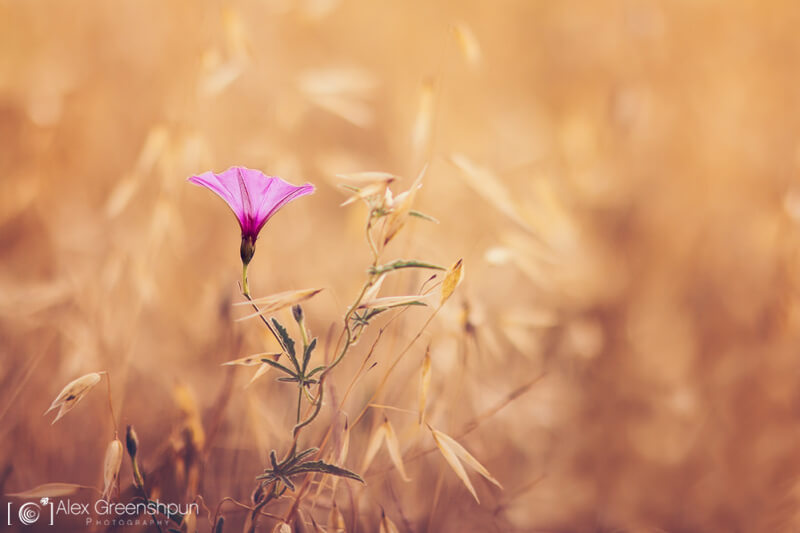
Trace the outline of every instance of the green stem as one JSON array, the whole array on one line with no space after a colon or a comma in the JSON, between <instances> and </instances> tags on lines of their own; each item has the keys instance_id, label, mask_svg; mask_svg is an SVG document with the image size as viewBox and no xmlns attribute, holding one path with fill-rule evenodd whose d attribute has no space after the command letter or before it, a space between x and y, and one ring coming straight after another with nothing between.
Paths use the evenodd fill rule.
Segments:
<instances>
[{"instance_id":1,"label":"green stem","mask_svg":"<svg viewBox=\"0 0 800 533\"><path fill-rule=\"evenodd\" d=\"M296 412L296 424L300 423L301 409L302 400L303 392L303 385L301 382L298 389L297 407Z\"/></svg>"},{"instance_id":2,"label":"green stem","mask_svg":"<svg viewBox=\"0 0 800 533\"><path fill-rule=\"evenodd\" d=\"M248 264L243 262L242 283L242 291L245 296L250 300L250 293L247 274L248 268Z\"/></svg>"}]
</instances>

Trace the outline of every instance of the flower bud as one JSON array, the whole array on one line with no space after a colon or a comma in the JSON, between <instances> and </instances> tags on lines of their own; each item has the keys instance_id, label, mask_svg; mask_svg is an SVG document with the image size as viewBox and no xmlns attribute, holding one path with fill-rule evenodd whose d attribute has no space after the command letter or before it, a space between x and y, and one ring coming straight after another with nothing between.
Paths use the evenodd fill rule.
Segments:
<instances>
[{"instance_id":1,"label":"flower bud","mask_svg":"<svg viewBox=\"0 0 800 533\"><path fill-rule=\"evenodd\" d=\"M255 241L252 236L248 235L243 235L241 240L240 253L241 259L244 265L248 265L252 258L254 254L255 250Z\"/></svg>"},{"instance_id":2,"label":"flower bud","mask_svg":"<svg viewBox=\"0 0 800 533\"><path fill-rule=\"evenodd\" d=\"M129 456L133 459L135 459L138 449L139 441L135 431L132 425L128 425L126 433L126 445Z\"/></svg>"},{"instance_id":3,"label":"flower bud","mask_svg":"<svg viewBox=\"0 0 800 533\"><path fill-rule=\"evenodd\" d=\"M304 317L302 307L298 304L297 304L292 307L292 313L295 320L298 324L302 323Z\"/></svg>"}]
</instances>

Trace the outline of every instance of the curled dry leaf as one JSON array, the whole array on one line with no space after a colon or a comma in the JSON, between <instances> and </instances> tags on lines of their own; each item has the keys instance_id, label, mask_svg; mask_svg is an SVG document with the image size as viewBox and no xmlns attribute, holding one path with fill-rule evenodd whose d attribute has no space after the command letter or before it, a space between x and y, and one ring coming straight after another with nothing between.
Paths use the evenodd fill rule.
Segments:
<instances>
[{"instance_id":1,"label":"curled dry leaf","mask_svg":"<svg viewBox=\"0 0 800 533\"><path fill-rule=\"evenodd\" d=\"M447 272L442 284L441 299L441 305L450 297L461 282L463 278L464 267L463 266L463 260L459 259Z\"/></svg>"},{"instance_id":2,"label":"curled dry leaf","mask_svg":"<svg viewBox=\"0 0 800 533\"><path fill-rule=\"evenodd\" d=\"M44 413L45 415L56 408L60 409L52 423L53 424L75 407L80 400L101 380L101 374L94 372L80 377L66 385L52 403L48 410Z\"/></svg>"},{"instance_id":3,"label":"curled dry leaf","mask_svg":"<svg viewBox=\"0 0 800 533\"><path fill-rule=\"evenodd\" d=\"M103 474L104 486L102 495L103 499L108 500L117 481L123 457L123 447L120 439L115 439L109 443L105 454Z\"/></svg>"},{"instance_id":4,"label":"curled dry leaf","mask_svg":"<svg viewBox=\"0 0 800 533\"><path fill-rule=\"evenodd\" d=\"M17 493L9 494L6 496L28 499L33 499L46 497L51 498L73 494L83 487L79 485L71 483L60 483L56 482L43 484L29 490Z\"/></svg>"},{"instance_id":5,"label":"curled dry leaf","mask_svg":"<svg viewBox=\"0 0 800 533\"><path fill-rule=\"evenodd\" d=\"M240 318L236 321L241 321L262 315L270 314L312 298L324 289L318 288L310 288L301 290L287 291L264 297L257 298L250 301L237 302L232 305L237 306L246 306L255 305L259 306L260 310Z\"/></svg>"},{"instance_id":6,"label":"curled dry leaf","mask_svg":"<svg viewBox=\"0 0 800 533\"><path fill-rule=\"evenodd\" d=\"M464 448L456 441L447 435L429 426L436 444L445 459L476 500L476 502L480 503L479 499L475 490L466 473L461 461L465 463L491 482L500 488L503 486L489 473L489 471L482 465Z\"/></svg>"},{"instance_id":7,"label":"curled dry leaf","mask_svg":"<svg viewBox=\"0 0 800 533\"><path fill-rule=\"evenodd\" d=\"M430 348L429 346L422 363L419 392L419 425L421 426L424 421L427 401L427 397L430 386L431 376L431 367Z\"/></svg>"}]
</instances>

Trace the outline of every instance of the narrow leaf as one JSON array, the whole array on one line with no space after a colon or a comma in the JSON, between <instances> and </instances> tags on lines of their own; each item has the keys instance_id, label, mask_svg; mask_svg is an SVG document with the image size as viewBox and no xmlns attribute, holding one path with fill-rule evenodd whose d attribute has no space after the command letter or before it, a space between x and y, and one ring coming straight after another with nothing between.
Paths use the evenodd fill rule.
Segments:
<instances>
[{"instance_id":1,"label":"narrow leaf","mask_svg":"<svg viewBox=\"0 0 800 533\"><path fill-rule=\"evenodd\" d=\"M272 323L279 335L284 348L298 371L300 367L296 359L295 346L294 340L289 335L285 327L276 319L272 317Z\"/></svg>"},{"instance_id":2,"label":"narrow leaf","mask_svg":"<svg viewBox=\"0 0 800 533\"><path fill-rule=\"evenodd\" d=\"M388 308L412 305L428 305L423 302L427 295L409 295L407 296L395 296L375 298L370 300L364 300L359 306L359 308Z\"/></svg>"},{"instance_id":3,"label":"narrow leaf","mask_svg":"<svg viewBox=\"0 0 800 533\"><path fill-rule=\"evenodd\" d=\"M279 370L297 379L296 373L292 370L281 364L277 362L267 358L263 359L262 358L262 362Z\"/></svg>"},{"instance_id":4,"label":"narrow leaf","mask_svg":"<svg viewBox=\"0 0 800 533\"><path fill-rule=\"evenodd\" d=\"M410 210L408 214L411 216L423 219L432 222L436 224L439 224L439 220L431 216L416 210Z\"/></svg>"},{"instance_id":5,"label":"narrow leaf","mask_svg":"<svg viewBox=\"0 0 800 533\"><path fill-rule=\"evenodd\" d=\"M307 368L312 353L316 346L317 342L317 338L313 338L309 345L305 348L304 353L302 369L304 373Z\"/></svg>"},{"instance_id":6,"label":"narrow leaf","mask_svg":"<svg viewBox=\"0 0 800 533\"><path fill-rule=\"evenodd\" d=\"M312 472L317 472L352 479L364 483L364 480L357 474L347 469L323 462L324 461L314 461L310 462L306 462L296 466L292 470L292 474Z\"/></svg>"},{"instance_id":7,"label":"narrow leaf","mask_svg":"<svg viewBox=\"0 0 800 533\"><path fill-rule=\"evenodd\" d=\"M267 356L275 359L276 357L281 355L281 353L269 352L264 352L251 355L241 358L225 362L220 366L256 366L262 364L262 358Z\"/></svg>"},{"instance_id":8,"label":"narrow leaf","mask_svg":"<svg viewBox=\"0 0 800 533\"><path fill-rule=\"evenodd\" d=\"M441 266L420 261L410 260L396 260L394 262L379 266L370 268L370 273L373 274L384 274L383 273L405 268L422 268L440 270L448 270Z\"/></svg>"}]
</instances>

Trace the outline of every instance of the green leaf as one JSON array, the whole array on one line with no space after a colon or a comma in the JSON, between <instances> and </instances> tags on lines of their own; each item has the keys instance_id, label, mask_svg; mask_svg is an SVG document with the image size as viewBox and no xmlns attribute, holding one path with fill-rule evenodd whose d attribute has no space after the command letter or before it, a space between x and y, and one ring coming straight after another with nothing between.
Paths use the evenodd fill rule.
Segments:
<instances>
[{"instance_id":1,"label":"green leaf","mask_svg":"<svg viewBox=\"0 0 800 533\"><path fill-rule=\"evenodd\" d=\"M280 370L295 378L297 378L296 372L279 363L268 358L265 358L261 361L272 366L275 368Z\"/></svg>"},{"instance_id":2,"label":"green leaf","mask_svg":"<svg viewBox=\"0 0 800 533\"><path fill-rule=\"evenodd\" d=\"M287 461L287 467L292 466L298 463L303 459L308 456L318 452L319 450L318 448L312 447L301 452L294 457Z\"/></svg>"},{"instance_id":3,"label":"green leaf","mask_svg":"<svg viewBox=\"0 0 800 533\"><path fill-rule=\"evenodd\" d=\"M270 454L270 461L273 467L273 469L278 469L278 464L276 451L271 449Z\"/></svg>"},{"instance_id":4,"label":"green leaf","mask_svg":"<svg viewBox=\"0 0 800 533\"><path fill-rule=\"evenodd\" d=\"M272 322L280 337L284 348L289 356L292 362L299 372L300 368L296 358L295 348L295 344L285 328L274 318L272 318Z\"/></svg>"},{"instance_id":5,"label":"green leaf","mask_svg":"<svg viewBox=\"0 0 800 533\"><path fill-rule=\"evenodd\" d=\"M444 271L448 269L444 267L433 264L415 260L401 260L396 260L388 264L370 268L369 273L373 275L377 275L396 270L406 268L420 268L440 270Z\"/></svg>"},{"instance_id":6,"label":"green leaf","mask_svg":"<svg viewBox=\"0 0 800 533\"><path fill-rule=\"evenodd\" d=\"M348 478L364 483L364 480L357 474L347 469L326 463L322 461L314 461L300 464L293 469L293 474L298 473L316 472Z\"/></svg>"},{"instance_id":7,"label":"green leaf","mask_svg":"<svg viewBox=\"0 0 800 533\"><path fill-rule=\"evenodd\" d=\"M319 366L310 371L306 376L306 378L310 378L311 377L318 372L319 372L325 369L327 367L323 366Z\"/></svg>"},{"instance_id":8,"label":"green leaf","mask_svg":"<svg viewBox=\"0 0 800 533\"><path fill-rule=\"evenodd\" d=\"M309 345L305 349L303 359L303 363L302 367L303 373L307 369L308 363L309 363L312 351L315 349L317 342L317 338L313 338Z\"/></svg>"},{"instance_id":9,"label":"green leaf","mask_svg":"<svg viewBox=\"0 0 800 533\"><path fill-rule=\"evenodd\" d=\"M279 478L284 484L285 485L293 491L295 491L295 486L287 476L280 476Z\"/></svg>"}]
</instances>

